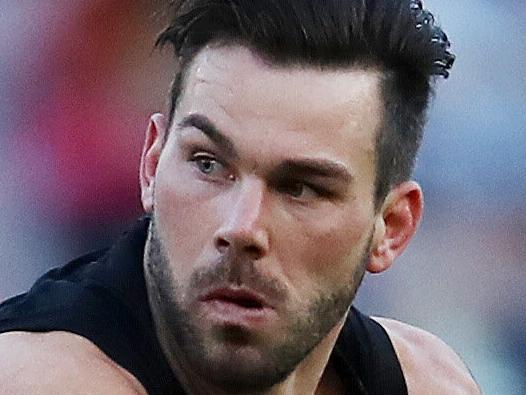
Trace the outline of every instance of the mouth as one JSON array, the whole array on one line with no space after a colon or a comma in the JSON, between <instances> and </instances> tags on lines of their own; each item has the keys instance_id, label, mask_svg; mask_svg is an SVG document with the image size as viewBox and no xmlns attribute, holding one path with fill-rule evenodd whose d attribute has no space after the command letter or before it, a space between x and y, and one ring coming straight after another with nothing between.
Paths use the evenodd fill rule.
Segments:
<instances>
[{"instance_id":1,"label":"mouth","mask_svg":"<svg viewBox=\"0 0 526 395\"><path fill-rule=\"evenodd\" d=\"M216 301L226 303L234 304L246 309L260 309L271 306L266 302L264 297L253 291L247 289L237 288L220 288L222 289L217 289L203 296L200 300L204 302L209 302Z\"/></svg>"},{"instance_id":2,"label":"mouth","mask_svg":"<svg viewBox=\"0 0 526 395\"><path fill-rule=\"evenodd\" d=\"M254 291L243 288L229 288L216 289L207 293L199 299L204 312L209 322L223 326L228 326L243 327L247 329L265 326L273 320L277 319L277 311L267 301L264 296Z\"/></svg>"}]
</instances>

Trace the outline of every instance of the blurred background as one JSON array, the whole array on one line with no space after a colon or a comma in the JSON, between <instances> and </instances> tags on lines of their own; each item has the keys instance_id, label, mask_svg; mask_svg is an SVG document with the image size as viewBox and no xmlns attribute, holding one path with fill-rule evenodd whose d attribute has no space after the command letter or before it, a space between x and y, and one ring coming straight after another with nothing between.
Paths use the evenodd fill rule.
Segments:
<instances>
[{"instance_id":1,"label":"blurred background","mask_svg":"<svg viewBox=\"0 0 526 395\"><path fill-rule=\"evenodd\" d=\"M173 65L169 50L163 54L153 50L154 37L161 28L160 1L82 0L0 0L0 206L4 215L0 225L0 301L23 291L43 272L89 250L105 246L139 216L138 168L143 135L150 113L166 110ZM440 81L415 176L426 193L426 212L420 231L405 254L388 273L367 277L355 304L365 312L397 318L434 332L455 348L470 367L486 394L526 394L526 264L526 99L526 3L519 0L428 0L425 5L435 13L451 39L458 58L449 81Z\"/></svg>"}]
</instances>

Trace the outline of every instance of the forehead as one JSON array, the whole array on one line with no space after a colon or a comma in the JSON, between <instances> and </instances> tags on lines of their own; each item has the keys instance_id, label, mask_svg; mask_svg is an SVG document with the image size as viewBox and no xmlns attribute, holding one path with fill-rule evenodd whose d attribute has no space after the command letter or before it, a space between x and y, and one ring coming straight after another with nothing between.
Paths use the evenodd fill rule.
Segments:
<instances>
[{"instance_id":1,"label":"forehead","mask_svg":"<svg viewBox=\"0 0 526 395\"><path fill-rule=\"evenodd\" d=\"M356 68L323 70L315 67L283 66L270 65L248 48L241 46L209 46L200 51L187 71L183 90L175 118L181 118L192 113L203 113L224 130L234 134L243 131L244 137L252 131L257 132L261 139L266 136L274 139L274 150L279 150L279 142L301 143L306 148L318 149L322 146L333 154L345 155L349 152L338 152L342 146L364 150L370 153L374 152L374 143L381 116L379 90L380 72Z\"/></svg>"}]
</instances>

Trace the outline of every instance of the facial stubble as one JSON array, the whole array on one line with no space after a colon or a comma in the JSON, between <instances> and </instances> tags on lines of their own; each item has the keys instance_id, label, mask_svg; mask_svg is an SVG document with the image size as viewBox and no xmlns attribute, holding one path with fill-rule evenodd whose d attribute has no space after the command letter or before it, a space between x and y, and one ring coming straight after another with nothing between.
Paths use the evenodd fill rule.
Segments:
<instances>
[{"instance_id":1,"label":"facial stubble","mask_svg":"<svg viewBox=\"0 0 526 395\"><path fill-rule=\"evenodd\" d=\"M145 272L150 303L159 341L166 356L176 375L189 372L200 377L211 385L229 393L253 393L262 392L287 378L304 358L323 340L348 311L363 277L370 250L371 237L364 249L360 263L356 268L351 282L336 289L320 293L304 308L289 315L290 319L284 326L284 336L273 336L271 341L262 342L262 338L239 327L225 327L212 339L206 338L196 323L195 313L184 304L184 288L174 272L163 241L152 218L145 250ZM239 272L239 263L234 259L226 259L219 264L206 269L196 271L192 274L188 289L206 284L231 282L233 273L238 277L236 281L242 282L244 278L256 281L268 292L282 299L286 299L286 291L277 280L265 278L251 261L244 262L243 273ZM258 349L257 358L248 357L242 351L243 344ZM232 351L224 354L225 347Z\"/></svg>"}]
</instances>

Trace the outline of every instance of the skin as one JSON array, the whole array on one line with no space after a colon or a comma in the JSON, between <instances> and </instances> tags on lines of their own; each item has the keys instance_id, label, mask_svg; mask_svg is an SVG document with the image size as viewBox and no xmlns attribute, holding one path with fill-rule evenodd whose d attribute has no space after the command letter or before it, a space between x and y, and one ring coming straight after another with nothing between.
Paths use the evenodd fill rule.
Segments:
<instances>
[{"instance_id":1,"label":"skin","mask_svg":"<svg viewBox=\"0 0 526 395\"><path fill-rule=\"evenodd\" d=\"M29 394L50 395L66 394L73 395L95 395L104 394L127 395L147 395L145 390L135 377L114 362L88 340L75 334L65 332L56 331L47 333L10 332L0 335L0 392L4 395L25 395Z\"/></svg>"},{"instance_id":2,"label":"skin","mask_svg":"<svg viewBox=\"0 0 526 395\"><path fill-rule=\"evenodd\" d=\"M161 343L172 366L188 389L197 393L313 393L317 387L346 314L365 270L380 272L388 268L395 256L401 252L416 228L421 211L421 194L418 184L407 182L392 191L380 211L374 210L375 138L382 119L378 71L357 69L326 71L309 68L271 68L248 49L240 46L206 47L200 52L189 69L174 121L168 126L160 114L152 118L144 151L141 172L142 199L145 211L151 213L155 224L146 246L145 269L150 300ZM217 318L217 311L200 301L200 295L217 286L240 286L260 292L270 301L269 318L259 325ZM210 137L212 125L222 135L221 139Z\"/></svg>"},{"instance_id":3,"label":"skin","mask_svg":"<svg viewBox=\"0 0 526 395\"><path fill-rule=\"evenodd\" d=\"M204 48L192 64L173 124L168 126L163 115L153 114L146 135L140 171L143 207L155 219L145 248L145 270L151 307L160 341L175 373L190 394L232 393L236 383L246 393L287 394L339 394L345 391L328 360L364 271L379 273L389 268L416 231L422 210L422 192L417 184L408 180L392 189L379 210L374 210L373 187L375 178L374 139L382 118L378 73L373 70L350 69L326 72L309 68L280 68L270 67L246 48L233 46ZM138 380L114 362L88 340L68 332L31 333L17 332L0 334L0 383L4 394L146 394ZM479 390L464 365L450 348L431 334L394 320L375 318L388 332L399 358L410 394L479 394ZM259 289L271 307L267 317L258 324L224 314L199 300L200 293L218 283ZM183 121L193 114L205 116L231 142L228 146L202 132L203 123ZM271 358L275 355L299 359L277 383L268 366L282 361ZM245 386L257 371L263 371L258 389ZM192 357L180 340L192 340L191 348L208 350ZM286 342L293 342L293 352L275 353ZM173 313L183 313L184 325L173 321ZM300 169L297 161L308 159L310 169ZM312 308L332 303L334 310ZM174 336L175 329L181 329L185 338ZM320 185L332 192L319 193ZM297 341L305 336L307 345ZM217 369L205 368L211 362ZM230 381L218 380L225 375Z\"/></svg>"},{"instance_id":4,"label":"skin","mask_svg":"<svg viewBox=\"0 0 526 395\"><path fill-rule=\"evenodd\" d=\"M460 395L465 394L482 394L481 390L464 363L455 352L436 336L419 328L395 320L379 317L373 318L382 325L389 335L399 359L404 375L409 394L439 395L444 394Z\"/></svg>"}]
</instances>

